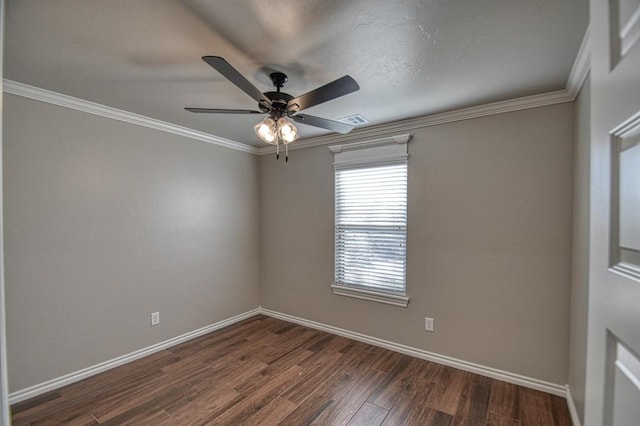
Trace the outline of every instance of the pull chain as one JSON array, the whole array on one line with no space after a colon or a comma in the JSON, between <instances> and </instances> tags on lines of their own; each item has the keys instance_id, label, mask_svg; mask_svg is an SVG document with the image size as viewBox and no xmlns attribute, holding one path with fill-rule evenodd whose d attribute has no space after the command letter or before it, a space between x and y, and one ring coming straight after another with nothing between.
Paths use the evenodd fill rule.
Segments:
<instances>
[{"instance_id":1,"label":"pull chain","mask_svg":"<svg viewBox=\"0 0 640 426\"><path fill-rule=\"evenodd\" d=\"M277 139L276 144L276 158L278 161L280 156L279 153L279 142Z\"/></svg>"},{"instance_id":2,"label":"pull chain","mask_svg":"<svg viewBox=\"0 0 640 426\"><path fill-rule=\"evenodd\" d=\"M289 143L285 144L285 162L288 162L288 144Z\"/></svg>"}]
</instances>

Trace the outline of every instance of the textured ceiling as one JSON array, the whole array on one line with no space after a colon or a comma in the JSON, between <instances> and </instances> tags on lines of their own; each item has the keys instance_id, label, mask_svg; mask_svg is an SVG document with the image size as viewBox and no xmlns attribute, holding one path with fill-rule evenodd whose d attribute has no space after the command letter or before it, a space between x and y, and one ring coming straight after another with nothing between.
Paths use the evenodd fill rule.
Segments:
<instances>
[{"instance_id":1,"label":"textured ceiling","mask_svg":"<svg viewBox=\"0 0 640 426\"><path fill-rule=\"evenodd\" d=\"M331 120L358 113L377 124L564 88L588 22L588 0L422 0L388 1L254 0L216 1L194 0L8 0L7 5L5 45L5 78L170 122L254 146L261 146L251 128L261 116L198 115L185 112L184 106L255 109L257 104L200 59L204 55L222 56L264 92L272 89L267 74L272 70L284 71L290 77L284 91L296 96L349 73L359 83L361 91L304 111ZM298 125L303 139L329 132Z\"/></svg>"}]
</instances>

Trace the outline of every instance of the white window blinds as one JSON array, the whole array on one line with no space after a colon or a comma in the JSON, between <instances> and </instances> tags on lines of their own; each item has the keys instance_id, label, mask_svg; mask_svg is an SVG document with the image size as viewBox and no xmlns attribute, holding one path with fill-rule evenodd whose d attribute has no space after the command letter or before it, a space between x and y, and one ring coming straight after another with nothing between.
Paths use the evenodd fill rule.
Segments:
<instances>
[{"instance_id":1,"label":"white window blinds","mask_svg":"<svg viewBox=\"0 0 640 426\"><path fill-rule=\"evenodd\" d=\"M406 145L411 135L401 135L393 138L330 147L335 154L335 282L333 293L407 307L406 284L407 198L407 150Z\"/></svg>"},{"instance_id":2,"label":"white window blinds","mask_svg":"<svg viewBox=\"0 0 640 426\"><path fill-rule=\"evenodd\" d=\"M406 260L407 190L407 163L403 162L399 164L390 164L343 169L337 169L335 173L336 196L336 283L343 285L361 286L367 288L405 294Z\"/></svg>"}]
</instances>

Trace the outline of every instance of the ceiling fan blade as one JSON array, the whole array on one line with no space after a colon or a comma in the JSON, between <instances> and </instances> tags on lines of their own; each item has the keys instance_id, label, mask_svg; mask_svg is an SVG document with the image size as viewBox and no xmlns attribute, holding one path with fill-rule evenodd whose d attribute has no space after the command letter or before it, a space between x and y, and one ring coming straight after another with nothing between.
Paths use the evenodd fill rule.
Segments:
<instances>
[{"instance_id":1,"label":"ceiling fan blade","mask_svg":"<svg viewBox=\"0 0 640 426\"><path fill-rule=\"evenodd\" d=\"M314 116L303 114L291 115L290 118L299 123L321 128L337 132L343 134L348 133L355 127L341 122L326 119Z\"/></svg>"},{"instance_id":2,"label":"ceiling fan blade","mask_svg":"<svg viewBox=\"0 0 640 426\"><path fill-rule=\"evenodd\" d=\"M226 78L232 83L242 90L258 102L263 103L267 105L271 105L271 101L258 89L224 59L216 56L204 56L202 59Z\"/></svg>"},{"instance_id":3,"label":"ceiling fan blade","mask_svg":"<svg viewBox=\"0 0 640 426\"><path fill-rule=\"evenodd\" d=\"M260 111L251 110L233 109L222 109L206 108L190 107L186 107L185 110L194 113L207 113L230 114L264 114Z\"/></svg>"},{"instance_id":4,"label":"ceiling fan blade","mask_svg":"<svg viewBox=\"0 0 640 426\"><path fill-rule=\"evenodd\" d=\"M359 86L353 78L347 75L307 93L297 97L289 101L288 104L287 110L293 113L325 102L348 94L359 90Z\"/></svg>"}]
</instances>

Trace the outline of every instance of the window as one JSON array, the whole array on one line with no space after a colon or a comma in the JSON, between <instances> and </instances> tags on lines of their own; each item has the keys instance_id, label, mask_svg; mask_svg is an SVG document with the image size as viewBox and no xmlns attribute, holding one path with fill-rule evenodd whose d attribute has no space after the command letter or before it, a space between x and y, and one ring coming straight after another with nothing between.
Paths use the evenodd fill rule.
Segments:
<instances>
[{"instance_id":1,"label":"window","mask_svg":"<svg viewBox=\"0 0 640 426\"><path fill-rule=\"evenodd\" d=\"M400 143L395 139L331 147L336 154L335 169L335 283L332 287L335 294L354 297L407 307L406 284L407 198L407 164L406 143L406 142Z\"/></svg>"}]
</instances>

